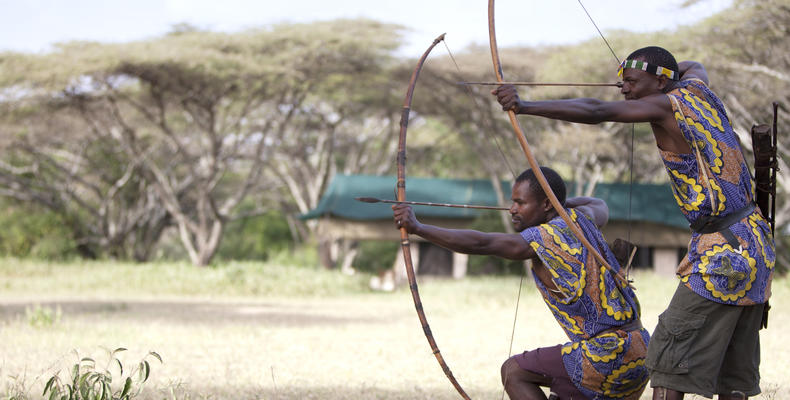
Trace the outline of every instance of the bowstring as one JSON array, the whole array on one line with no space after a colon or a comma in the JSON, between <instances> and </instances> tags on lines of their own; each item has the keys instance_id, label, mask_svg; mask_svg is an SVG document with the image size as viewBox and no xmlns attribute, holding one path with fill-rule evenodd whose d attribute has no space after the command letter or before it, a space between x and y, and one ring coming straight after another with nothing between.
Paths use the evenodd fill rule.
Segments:
<instances>
[{"instance_id":1,"label":"bowstring","mask_svg":"<svg viewBox=\"0 0 790 400\"><path fill-rule=\"evenodd\" d=\"M629 245L627 248L629 257L625 269L626 281L631 282L630 278L631 262L631 249L630 245L631 243L632 221L633 223L632 214L632 203L633 185L634 181L633 177L634 161L635 126L636 125L632 123L630 147L629 185L628 202L628 209L627 218L628 222L627 239Z\"/></svg>"},{"instance_id":2,"label":"bowstring","mask_svg":"<svg viewBox=\"0 0 790 400\"><path fill-rule=\"evenodd\" d=\"M514 339L517 322L518 313L521 294L526 269L524 269L524 273L521 274L516 304L513 322L508 353L508 360L512 355L512 350ZM501 399L504 400L505 390L505 386L503 382L503 387L502 392Z\"/></svg>"},{"instance_id":3,"label":"bowstring","mask_svg":"<svg viewBox=\"0 0 790 400\"><path fill-rule=\"evenodd\" d=\"M487 136L489 140L493 139L497 149L511 174L514 180L517 176L512 167L507 157L495 136L493 136L489 129L483 129L484 134ZM451 60L459 75L462 78L463 74L453 54L448 45L445 39L443 43ZM481 106L468 85L462 85L467 96L469 96L475 106L479 109ZM485 123L490 122L488 118L484 118Z\"/></svg>"},{"instance_id":4,"label":"bowstring","mask_svg":"<svg viewBox=\"0 0 790 400\"><path fill-rule=\"evenodd\" d=\"M630 246L631 242L632 220L632 209L633 185L634 153L635 131L635 124L632 122L631 130L631 134L629 170L629 182L628 205L627 218L628 224L627 239L629 246L627 246L629 256L625 270L626 280L630 283L630 269L632 258L630 256L631 250ZM619 65L621 61L591 15L582 2L582 0L577 0L592 24L593 24L599 35L606 45L615 59L617 64Z\"/></svg>"},{"instance_id":5,"label":"bowstring","mask_svg":"<svg viewBox=\"0 0 790 400\"><path fill-rule=\"evenodd\" d=\"M512 350L517 322L520 301L526 269L525 268L520 277L512 328L507 357L509 359L512 354ZM512 175L514 180L516 179L516 175L498 141L487 129L483 129L484 133L489 139L493 139L499 152ZM444 45L452 62L456 69L459 76L464 76L453 54L445 39ZM465 90L464 91L472 100L474 104L478 109L481 107L477 99L467 85L463 85ZM501 398L504 399L505 392L503 384L502 394ZM488 122L489 121L486 117L484 121Z\"/></svg>"},{"instance_id":6,"label":"bowstring","mask_svg":"<svg viewBox=\"0 0 790 400\"><path fill-rule=\"evenodd\" d=\"M614 57L618 66L620 63L620 58L616 54L612 47L599 28L597 24L592 17L582 2L582 0L577 0L579 4L582 8L587 16L594 26L598 33L609 49L611 53Z\"/></svg>"}]
</instances>

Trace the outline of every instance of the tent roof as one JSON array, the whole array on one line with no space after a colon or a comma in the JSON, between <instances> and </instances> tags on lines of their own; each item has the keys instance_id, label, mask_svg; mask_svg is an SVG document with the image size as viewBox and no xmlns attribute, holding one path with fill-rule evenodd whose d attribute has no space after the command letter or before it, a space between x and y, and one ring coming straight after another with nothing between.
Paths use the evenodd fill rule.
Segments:
<instances>
[{"instance_id":1,"label":"tent roof","mask_svg":"<svg viewBox=\"0 0 790 400\"><path fill-rule=\"evenodd\" d=\"M396 178L392 176L350 175L337 174L331 182L316 208L299 217L308 219L330 216L352 220L383 220L393 218L390 206L386 204L373 204L356 201L354 197L374 197L382 199L394 199ZM600 183L596 185L594 196L603 199L609 205L610 221L629 221L629 192L632 203L630 212L632 221L642 221L678 227L687 228L689 224L679 211L669 185L643 184ZM497 206L496 196L490 181L481 179L473 180L426 178L410 177L407 182L407 200L429 202ZM475 218L484 211L471 209L421 206L414 206L415 211L419 216L445 218ZM511 190L509 182L501 182L504 198L509 199ZM573 192L573 184L569 184L569 193Z\"/></svg>"}]
</instances>

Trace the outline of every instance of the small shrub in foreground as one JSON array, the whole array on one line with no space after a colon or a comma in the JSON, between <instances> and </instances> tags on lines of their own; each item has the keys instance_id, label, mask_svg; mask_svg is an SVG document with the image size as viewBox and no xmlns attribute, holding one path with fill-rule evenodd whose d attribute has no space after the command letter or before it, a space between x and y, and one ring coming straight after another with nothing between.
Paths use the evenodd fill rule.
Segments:
<instances>
[{"instance_id":1,"label":"small shrub in foreground","mask_svg":"<svg viewBox=\"0 0 790 400\"><path fill-rule=\"evenodd\" d=\"M162 362L161 357L155 352L149 352L123 380L124 372L123 364L115 355L126 350L125 348L117 348L109 353L108 361L103 368L97 368L96 361L90 358L82 358L74 351L78 361L71 367L68 384L61 381L60 371L51 377L45 385L42 395L45 399L56 400L128 400L137 396L142 390L150 375L150 364L147 358L152 357ZM118 380L123 382L122 387L113 388L113 374L109 368L118 365Z\"/></svg>"}]
</instances>

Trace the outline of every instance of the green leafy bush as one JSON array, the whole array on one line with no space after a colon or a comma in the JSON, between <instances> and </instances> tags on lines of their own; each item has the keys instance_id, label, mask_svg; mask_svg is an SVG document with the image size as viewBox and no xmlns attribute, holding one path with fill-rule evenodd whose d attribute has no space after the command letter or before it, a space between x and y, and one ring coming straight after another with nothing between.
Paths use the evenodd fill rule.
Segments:
<instances>
[{"instance_id":1,"label":"green leafy bush","mask_svg":"<svg viewBox=\"0 0 790 400\"><path fill-rule=\"evenodd\" d=\"M71 233L60 216L47 210L31 205L23 205L7 200L0 200L0 224L3 228L0 232L0 255L14 257L34 257L44 259L65 259L76 255L76 245L71 237Z\"/></svg>"},{"instance_id":2,"label":"green leafy bush","mask_svg":"<svg viewBox=\"0 0 790 400\"><path fill-rule=\"evenodd\" d=\"M255 260L266 261L277 253L290 249L293 244L287 220L279 211L273 211L262 215L240 219L229 222L225 229L225 233L217 254L217 259L232 260Z\"/></svg>"},{"instance_id":3,"label":"green leafy bush","mask_svg":"<svg viewBox=\"0 0 790 400\"><path fill-rule=\"evenodd\" d=\"M400 249L400 244L396 241L370 241L361 241L359 247L359 251L354 261L354 268L363 272L376 273L389 268L391 268Z\"/></svg>"},{"instance_id":4,"label":"green leafy bush","mask_svg":"<svg viewBox=\"0 0 790 400\"><path fill-rule=\"evenodd\" d=\"M46 399L55 400L128 400L136 397L142 390L150 375L150 365L148 358L154 358L162 362L162 358L155 352L150 352L124 377L124 368L122 362L115 355L126 350L125 348L117 348L109 353L108 361L103 368L97 367L95 360L87 357L81 358L75 350L76 359L80 360L72 366L67 381L61 380L60 371L51 377L45 385L42 395ZM122 385L113 386L113 374L110 369L116 366L118 370L118 382L122 382Z\"/></svg>"}]
</instances>

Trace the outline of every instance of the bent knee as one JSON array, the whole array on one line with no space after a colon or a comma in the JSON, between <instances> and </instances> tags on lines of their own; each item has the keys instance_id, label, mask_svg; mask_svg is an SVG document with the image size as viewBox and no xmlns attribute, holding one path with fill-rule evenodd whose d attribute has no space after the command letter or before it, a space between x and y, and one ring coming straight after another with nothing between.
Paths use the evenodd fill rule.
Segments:
<instances>
[{"instance_id":1,"label":"bent knee","mask_svg":"<svg viewBox=\"0 0 790 400\"><path fill-rule=\"evenodd\" d=\"M520 372L523 371L514 358L509 358L502 364L501 369L501 376L502 384L505 385L505 383Z\"/></svg>"}]
</instances>

